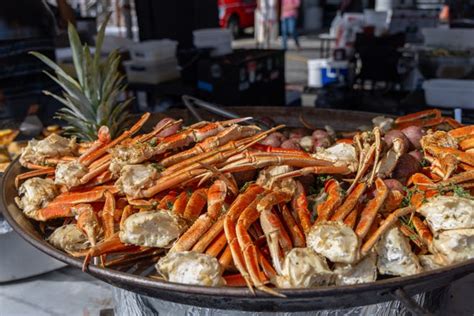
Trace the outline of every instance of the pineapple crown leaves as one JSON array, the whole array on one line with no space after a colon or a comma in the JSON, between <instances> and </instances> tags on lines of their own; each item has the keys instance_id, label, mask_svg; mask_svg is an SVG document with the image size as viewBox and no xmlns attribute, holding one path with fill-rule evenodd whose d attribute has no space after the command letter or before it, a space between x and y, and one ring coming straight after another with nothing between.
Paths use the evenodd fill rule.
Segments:
<instances>
[{"instance_id":1,"label":"pineapple crown leaves","mask_svg":"<svg viewBox=\"0 0 474 316\"><path fill-rule=\"evenodd\" d=\"M71 76L49 58L39 52L29 52L51 68L55 75L47 71L44 72L63 89L62 97L45 90L45 94L51 96L64 105L56 114L57 118L67 121L68 125L64 130L69 134L74 135L85 141L91 141L96 139L98 129L103 125L108 126L112 137L117 136L126 126L128 120L127 109L131 102L132 98L120 102L116 101L126 88L124 81L125 76L118 71L120 64L120 55L118 51L112 51L104 60L100 57L105 34L105 29L110 16L109 14L101 26L97 36L94 55L87 44L82 45L77 31L73 25L69 23L68 30L69 40L77 79Z\"/></svg>"}]
</instances>

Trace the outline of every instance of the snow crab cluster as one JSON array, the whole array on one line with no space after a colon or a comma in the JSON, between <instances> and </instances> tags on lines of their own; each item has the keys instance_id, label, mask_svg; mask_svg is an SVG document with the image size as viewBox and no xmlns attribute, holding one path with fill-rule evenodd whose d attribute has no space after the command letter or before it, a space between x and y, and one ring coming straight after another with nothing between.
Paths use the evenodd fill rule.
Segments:
<instances>
[{"instance_id":1,"label":"snow crab cluster","mask_svg":"<svg viewBox=\"0 0 474 316\"><path fill-rule=\"evenodd\" d=\"M442 117L438 110L430 110L394 119L376 118L372 129L338 137L315 131L309 145L294 148L274 146L283 125L263 132L256 126L242 124L247 118L216 122L201 122L184 128L179 120L167 119L161 120L149 134L137 134L149 117L146 113L133 127L112 140L106 127L100 128L97 141L83 145L54 134L41 141L31 141L20 158L20 164L31 170L16 177L17 203L27 217L35 221L51 244L73 256L84 258L84 270L91 264L114 268L129 267L143 262L154 265L157 273L150 276L163 278L172 282L211 286L245 286L279 296L278 288L294 288L374 282L379 275L405 276L474 258L474 202L471 193L474 183L474 126L462 126L453 120Z\"/></svg>"}]
</instances>

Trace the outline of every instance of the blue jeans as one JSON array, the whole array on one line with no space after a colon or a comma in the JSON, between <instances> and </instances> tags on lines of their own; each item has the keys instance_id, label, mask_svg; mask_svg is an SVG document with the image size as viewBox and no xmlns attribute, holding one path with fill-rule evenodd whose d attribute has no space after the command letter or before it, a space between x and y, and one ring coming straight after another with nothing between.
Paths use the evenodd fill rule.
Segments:
<instances>
[{"instance_id":1,"label":"blue jeans","mask_svg":"<svg viewBox=\"0 0 474 316\"><path fill-rule=\"evenodd\" d=\"M297 47L299 47L298 35L296 29L296 17L287 17L281 20L282 47L283 46L286 51L287 47L288 36L292 36L294 40Z\"/></svg>"}]
</instances>

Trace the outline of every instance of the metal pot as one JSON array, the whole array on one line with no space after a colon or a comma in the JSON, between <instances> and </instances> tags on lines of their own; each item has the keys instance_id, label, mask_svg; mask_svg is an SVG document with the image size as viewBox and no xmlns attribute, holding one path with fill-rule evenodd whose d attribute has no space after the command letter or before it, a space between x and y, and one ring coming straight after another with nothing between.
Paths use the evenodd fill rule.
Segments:
<instances>
[{"instance_id":1,"label":"metal pot","mask_svg":"<svg viewBox=\"0 0 474 316\"><path fill-rule=\"evenodd\" d=\"M447 285L454 281L474 271L474 259L465 262L440 269L406 277L396 277L365 284L345 286L332 286L304 289L291 289L281 290L285 298L270 296L260 292L255 296L246 288L216 287L206 287L172 283L116 270L91 265L87 272L92 275L106 282L118 287L141 294L169 301L202 307L251 311L303 311L323 309L338 309L377 303L391 300L395 297L404 301L409 305L414 303L408 298L418 293L430 291ZM17 194L14 183L15 176L25 171L16 159L5 172L2 183L3 188L0 202L4 209L5 217L13 228L27 241L40 250L59 260L76 267L81 268L83 262L49 245L38 232L32 223L15 204L14 198ZM294 116L303 113L309 121L316 124L322 122L332 125L331 119L349 121L353 116L365 117L365 121L361 119L356 122L361 125L367 124L374 115L343 111L308 109L299 111L293 110L270 108L265 111L260 108L256 111L261 115L265 112L277 121L281 119L286 115L287 121L298 121ZM243 111L243 116L251 113ZM416 310L416 306L412 306L412 310ZM349 124L354 126L354 121ZM329 116L329 120L323 119Z\"/></svg>"}]
</instances>

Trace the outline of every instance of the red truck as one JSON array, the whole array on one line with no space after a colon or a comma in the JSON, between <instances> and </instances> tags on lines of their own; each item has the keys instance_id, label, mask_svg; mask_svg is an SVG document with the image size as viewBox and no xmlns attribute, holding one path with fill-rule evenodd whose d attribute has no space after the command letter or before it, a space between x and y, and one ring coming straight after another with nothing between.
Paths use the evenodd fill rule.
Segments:
<instances>
[{"instance_id":1,"label":"red truck","mask_svg":"<svg viewBox=\"0 0 474 316\"><path fill-rule=\"evenodd\" d=\"M219 18L219 22L221 27L230 29L235 38L240 34L243 29L254 26L254 12L257 6L256 0L218 0Z\"/></svg>"}]
</instances>

